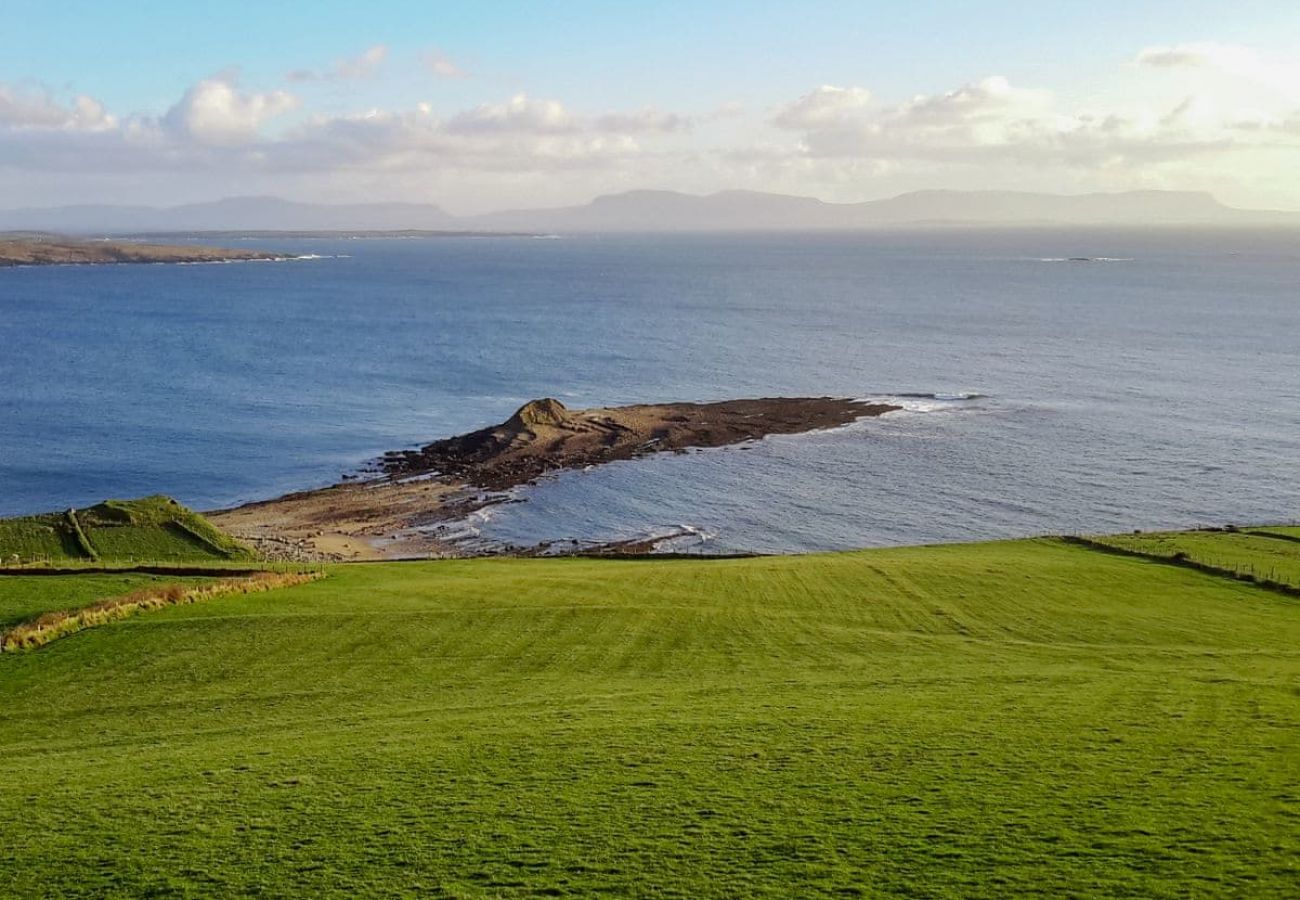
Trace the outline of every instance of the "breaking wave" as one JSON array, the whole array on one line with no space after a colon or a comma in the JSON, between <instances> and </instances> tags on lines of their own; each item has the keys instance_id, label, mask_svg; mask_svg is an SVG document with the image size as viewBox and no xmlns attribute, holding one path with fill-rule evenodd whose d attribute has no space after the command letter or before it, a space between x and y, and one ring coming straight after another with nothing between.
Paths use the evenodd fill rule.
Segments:
<instances>
[{"instance_id":1,"label":"breaking wave","mask_svg":"<svg viewBox=\"0 0 1300 900\"><path fill-rule=\"evenodd\" d=\"M922 413L959 410L970 407L988 395L977 392L903 392L876 396L865 398L868 402L893 404L901 407L904 411Z\"/></svg>"},{"instance_id":2,"label":"breaking wave","mask_svg":"<svg viewBox=\"0 0 1300 900\"><path fill-rule=\"evenodd\" d=\"M1134 258L1108 257L1102 257L1047 257L1037 258L1037 262L1052 263L1062 263L1075 262L1079 263L1098 262L1125 262L1134 261Z\"/></svg>"}]
</instances>

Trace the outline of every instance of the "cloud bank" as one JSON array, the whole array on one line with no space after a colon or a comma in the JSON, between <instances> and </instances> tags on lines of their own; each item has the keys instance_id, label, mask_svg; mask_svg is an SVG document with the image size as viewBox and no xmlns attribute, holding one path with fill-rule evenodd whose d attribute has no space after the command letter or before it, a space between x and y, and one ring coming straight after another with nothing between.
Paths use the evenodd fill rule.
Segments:
<instances>
[{"instance_id":1,"label":"cloud bank","mask_svg":"<svg viewBox=\"0 0 1300 900\"><path fill-rule=\"evenodd\" d=\"M730 104L695 110L646 107L581 111L556 98L519 93L458 108L426 101L405 109L368 108L344 113L317 112L292 89L244 86L233 71L201 79L162 112L115 112L85 93L62 99L50 90L0 83L0 184L31 192L46 184L92 184L104 195L118 182L138 188L147 172L170 184L249 184L270 192L287 183L334 197L447 199L440 193L459 189L462 206L482 208L585 199L604 191L648 186L698 190L744 187L856 200L918 187L1028 187L1064 191L1153 187L1255 191L1256 205L1300 205L1294 155L1300 144L1300 72L1235 45L1201 43L1146 47L1115 67L1133 86L1122 105L1091 107L1068 103L1048 88L1020 85L994 73L942 91L897 98L880 97L866 85L819 85L765 108ZM291 84L357 82L375 77L390 59L387 45L375 45L322 71L291 75ZM464 77L446 56L430 52L413 61L439 79ZM1169 73L1196 72L1196 88L1169 100ZM1242 81L1268 89L1248 92L1249 104L1240 103Z\"/></svg>"}]
</instances>

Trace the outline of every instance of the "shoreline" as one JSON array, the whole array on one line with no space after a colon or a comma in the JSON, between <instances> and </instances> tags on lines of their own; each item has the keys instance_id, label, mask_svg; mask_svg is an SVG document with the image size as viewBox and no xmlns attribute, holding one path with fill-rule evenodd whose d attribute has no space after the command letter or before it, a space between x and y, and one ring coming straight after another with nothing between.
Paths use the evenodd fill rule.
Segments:
<instances>
[{"instance_id":1,"label":"shoreline","mask_svg":"<svg viewBox=\"0 0 1300 900\"><path fill-rule=\"evenodd\" d=\"M204 513L214 524L271 559L302 561L370 560L478 555L539 555L563 539L532 547L502 548L499 553L466 552L463 540L436 537L437 526L463 519L489 506L516 501L506 493L548 474L660 453L734 445L776 434L801 434L829 429L901 409L898 405L843 398L815 398L765 398L702 403L647 404L571 411L554 399L533 400L500 425L432 442L416 450L394 451L379 457L369 475L318 488ZM594 552L646 551L655 541L618 541L588 549Z\"/></svg>"}]
</instances>

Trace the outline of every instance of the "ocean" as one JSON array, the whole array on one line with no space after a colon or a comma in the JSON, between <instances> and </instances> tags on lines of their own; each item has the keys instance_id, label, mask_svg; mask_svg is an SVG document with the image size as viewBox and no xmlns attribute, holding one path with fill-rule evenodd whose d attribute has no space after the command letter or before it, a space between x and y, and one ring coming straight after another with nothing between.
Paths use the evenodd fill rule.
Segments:
<instances>
[{"instance_id":1,"label":"ocean","mask_svg":"<svg viewBox=\"0 0 1300 900\"><path fill-rule=\"evenodd\" d=\"M1279 231L1039 229L798 235L641 235L508 238L239 240L232 244L315 257L270 263L0 269L0 515L28 513L162 491L198 508L214 508L329 483L380 454L501 421L528 399L552 395L571 407L761 396L830 395L897 400L905 410L833 431L768 439L737 447L647 458L549 477L465 523L463 531L489 543L619 539L686 531L667 547L687 552L776 552L1300 519L1300 233Z\"/></svg>"}]
</instances>

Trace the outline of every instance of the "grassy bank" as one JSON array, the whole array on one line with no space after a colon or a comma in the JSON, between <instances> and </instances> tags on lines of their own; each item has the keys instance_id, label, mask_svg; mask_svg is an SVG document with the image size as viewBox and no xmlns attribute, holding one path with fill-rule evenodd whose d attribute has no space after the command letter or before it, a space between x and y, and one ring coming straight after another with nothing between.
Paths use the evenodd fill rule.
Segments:
<instances>
[{"instance_id":1,"label":"grassy bank","mask_svg":"<svg viewBox=\"0 0 1300 900\"><path fill-rule=\"evenodd\" d=\"M488 560L339 566L322 582L156 610L0 660L0 863L13 894L79 896L174 894L517 896L588 893L676 896L1288 895L1300 874L1300 603L1242 582L1047 540L729 561Z\"/></svg>"},{"instance_id":2,"label":"grassy bank","mask_svg":"<svg viewBox=\"0 0 1300 900\"><path fill-rule=\"evenodd\" d=\"M133 500L111 500L83 509L0 520L0 565L136 562L167 562L245 560L252 558L251 551L213 526L202 516L162 494Z\"/></svg>"}]
</instances>

